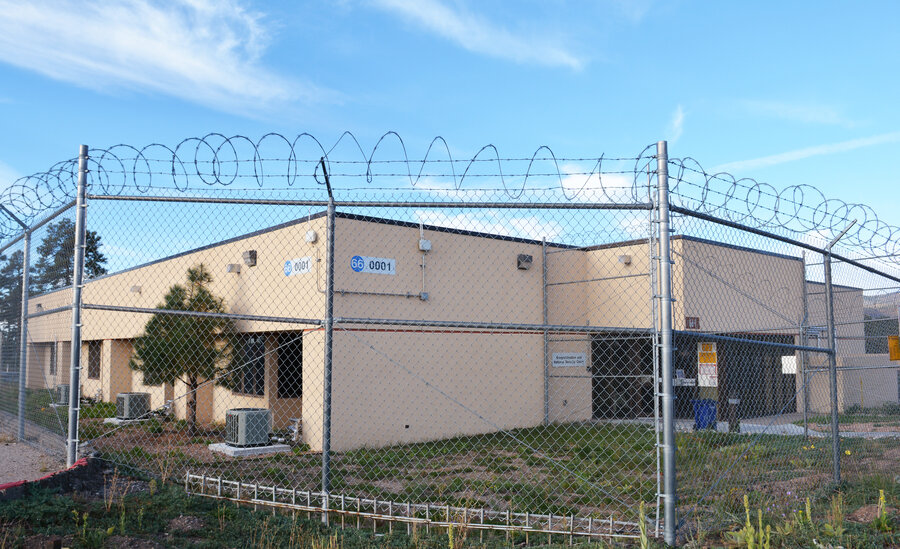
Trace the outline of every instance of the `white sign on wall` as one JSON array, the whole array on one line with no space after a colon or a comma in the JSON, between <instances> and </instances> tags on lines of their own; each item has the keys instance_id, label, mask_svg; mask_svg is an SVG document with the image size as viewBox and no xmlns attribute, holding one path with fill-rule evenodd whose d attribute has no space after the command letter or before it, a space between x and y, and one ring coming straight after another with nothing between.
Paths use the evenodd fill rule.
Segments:
<instances>
[{"instance_id":1,"label":"white sign on wall","mask_svg":"<svg viewBox=\"0 0 900 549\"><path fill-rule=\"evenodd\" d=\"M552 353L552 367L577 367L586 368L587 364L587 357L586 353L580 353L565 352L561 353Z\"/></svg>"},{"instance_id":2,"label":"white sign on wall","mask_svg":"<svg viewBox=\"0 0 900 549\"><path fill-rule=\"evenodd\" d=\"M697 385L701 387L718 387L717 347L715 342L700 342L698 345L698 370Z\"/></svg>"},{"instance_id":3,"label":"white sign on wall","mask_svg":"<svg viewBox=\"0 0 900 549\"><path fill-rule=\"evenodd\" d=\"M351 267L354 272L361 273L369 273L389 275L396 275L396 260L391 258L385 258L369 257L356 255L351 258Z\"/></svg>"},{"instance_id":4,"label":"white sign on wall","mask_svg":"<svg viewBox=\"0 0 900 549\"><path fill-rule=\"evenodd\" d=\"M285 261L283 270L285 276L290 276L309 273L312 269L313 259L310 257L304 257Z\"/></svg>"},{"instance_id":5,"label":"white sign on wall","mask_svg":"<svg viewBox=\"0 0 900 549\"><path fill-rule=\"evenodd\" d=\"M788 375L797 373L797 363L795 355L784 355L781 357L782 367L782 374L786 374Z\"/></svg>"}]
</instances>

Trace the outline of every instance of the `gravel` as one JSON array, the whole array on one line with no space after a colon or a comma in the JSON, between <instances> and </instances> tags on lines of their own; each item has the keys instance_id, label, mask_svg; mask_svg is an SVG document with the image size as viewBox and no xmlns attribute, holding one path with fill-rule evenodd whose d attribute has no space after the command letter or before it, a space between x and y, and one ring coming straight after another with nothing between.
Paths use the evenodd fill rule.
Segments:
<instances>
[{"instance_id":1,"label":"gravel","mask_svg":"<svg viewBox=\"0 0 900 549\"><path fill-rule=\"evenodd\" d=\"M0 442L0 484L24 480L35 480L61 470L65 469L65 463L57 458L51 457L24 443L12 442Z\"/></svg>"}]
</instances>

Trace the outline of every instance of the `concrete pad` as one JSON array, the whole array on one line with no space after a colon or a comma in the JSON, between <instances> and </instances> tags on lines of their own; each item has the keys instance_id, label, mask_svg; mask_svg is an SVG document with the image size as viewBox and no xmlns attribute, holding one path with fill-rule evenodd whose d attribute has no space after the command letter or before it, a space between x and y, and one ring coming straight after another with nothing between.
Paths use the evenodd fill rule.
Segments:
<instances>
[{"instance_id":1,"label":"concrete pad","mask_svg":"<svg viewBox=\"0 0 900 549\"><path fill-rule=\"evenodd\" d=\"M292 448L288 445L282 444L277 444L265 446L249 447L239 447L231 446L225 443L215 443L208 446L209 450L232 457L250 457L277 453L290 452Z\"/></svg>"},{"instance_id":2,"label":"concrete pad","mask_svg":"<svg viewBox=\"0 0 900 549\"><path fill-rule=\"evenodd\" d=\"M105 418L103 422L105 424L117 426L124 426L136 424L140 424L146 421L151 418L133 419L109 418Z\"/></svg>"}]
</instances>

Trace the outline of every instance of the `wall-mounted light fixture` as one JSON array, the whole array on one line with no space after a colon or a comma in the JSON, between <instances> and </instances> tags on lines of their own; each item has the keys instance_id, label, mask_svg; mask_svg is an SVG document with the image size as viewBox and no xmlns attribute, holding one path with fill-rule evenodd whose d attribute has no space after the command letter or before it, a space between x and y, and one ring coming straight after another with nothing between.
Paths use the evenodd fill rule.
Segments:
<instances>
[{"instance_id":1,"label":"wall-mounted light fixture","mask_svg":"<svg viewBox=\"0 0 900 549\"><path fill-rule=\"evenodd\" d=\"M627 255L622 255L618 256L618 260L621 264L626 265L630 265L632 261L632 257L633 256L625 254Z\"/></svg>"},{"instance_id":2,"label":"wall-mounted light fixture","mask_svg":"<svg viewBox=\"0 0 900 549\"><path fill-rule=\"evenodd\" d=\"M517 269L522 270L526 270L530 269L533 263L533 256L528 254L517 254Z\"/></svg>"},{"instance_id":3,"label":"wall-mounted light fixture","mask_svg":"<svg viewBox=\"0 0 900 549\"><path fill-rule=\"evenodd\" d=\"M257 250L247 250L242 253L242 258L245 265L252 267L257 265Z\"/></svg>"},{"instance_id":4,"label":"wall-mounted light fixture","mask_svg":"<svg viewBox=\"0 0 900 549\"><path fill-rule=\"evenodd\" d=\"M226 267L226 273L239 274L240 274L241 270L241 265L239 264L227 264Z\"/></svg>"},{"instance_id":5,"label":"wall-mounted light fixture","mask_svg":"<svg viewBox=\"0 0 900 549\"><path fill-rule=\"evenodd\" d=\"M308 230L305 235L305 241L308 243L314 243L318 240L318 236L315 230Z\"/></svg>"},{"instance_id":6,"label":"wall-mounted light fixture","mask_svg":"<svg viewBox=\"0 0 900 549\"><path fill-rule=\"evenodd\" d=\"M129 291L132 293L142 294L142 286L138 285L133 285L135 286L131 286Z\"/></svg>"}]
</instances>

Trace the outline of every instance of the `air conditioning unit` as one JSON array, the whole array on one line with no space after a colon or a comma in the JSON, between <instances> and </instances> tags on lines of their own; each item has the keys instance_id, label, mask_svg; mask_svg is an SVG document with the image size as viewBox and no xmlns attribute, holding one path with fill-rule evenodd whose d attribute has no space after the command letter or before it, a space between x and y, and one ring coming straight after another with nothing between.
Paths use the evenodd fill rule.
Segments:
<instances>
[{"instance_id":1,"label":"air conditioning unit","mask_svg":"<svg viewBox=\"0 0 900 549\"><path fill-rule=\"evenodd\" d=\"M61 384L56 386L55 391L55 404L60 405L69 405L69 384Z\"/></svg>"},{"instance_id":2,"label":"air conditioning unit","mask_svg":"<svg viewBox=\"0 0 900 549\"><path fill-rule=\"evenodd\" d=\"M130 392L128 393L118 393L116 400L116 417L119 419L139 419L147 416L150 411L150 393Z\"/></svg>"},{"instance_id":3,"label":"air conditioning unit","mask_svg":"<svg viewBox=\"0 0 900 549\"><path fill-rule=\"evenodd\" d=\"M225 420L226 444L238 447L264 446L269 444L269 437L271 421L270 410L263 408L241 408L227 410Z\"/></svg>"}]
</instances>

